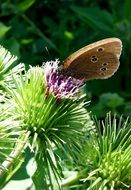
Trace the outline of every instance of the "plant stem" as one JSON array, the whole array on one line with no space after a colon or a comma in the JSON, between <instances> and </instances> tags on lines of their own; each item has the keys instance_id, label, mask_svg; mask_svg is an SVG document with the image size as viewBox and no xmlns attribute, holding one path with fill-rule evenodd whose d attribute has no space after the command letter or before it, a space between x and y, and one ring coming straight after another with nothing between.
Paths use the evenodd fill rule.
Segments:
<instances>
[{"instance_id":1,"label":"plant stem","mask_svg":"<svg viewBox=\"0 0 131 190\"><path fill-rule=\"evenodd\" d=\"M16 145L13 150L10 154L8 158L1 164L2 168L1 170L0 168L0 176L3 176L11 166L14 162L14 161L22 152L28 140L30 133L31 132L28 132L23 135L21 137L18 141L17 143L16 141Z\"/></svg>"},{"instance_id":2,"label":"plant stem","mask_svg":"<svg viewBox=\"0 0 131 190\"><path fill-rule=\"evenodd\" d=\"M77 171L77 173L73 175L68 178L63 180L61 184L62 187L70 185L74 183L79 180L79 176L80 177L78 173Z\"/></svg>"},{"instance_id":3,"label":"plant stem","mask_svg":"<svg viewBox=\"0 0 131 190\"><path fill-rule=\"evenodd\" d=\"M85 176L85 175L87 171L87 169L83 169L82 171L77 172L73 175L68 178L63 180L61 184L62 188L63 187L75 184L76 183Z\"/></svg>"},{"instance_id":4,"label":"plant stem","mask_svg":"<svg viewBox=\"0 0 131 190\"><path fill-rule=\"evenodd\" d=\"M46 37L36 25L24 14L22 16L26 22L28 22L34 29L35 32L36 30L36 34L40 36L46 43L50 45L50 47L51 47L57 51L58 53L59 51L57 47L56 47L54 43L52 43L52 41Z\"/></svg>"}]
</instances>

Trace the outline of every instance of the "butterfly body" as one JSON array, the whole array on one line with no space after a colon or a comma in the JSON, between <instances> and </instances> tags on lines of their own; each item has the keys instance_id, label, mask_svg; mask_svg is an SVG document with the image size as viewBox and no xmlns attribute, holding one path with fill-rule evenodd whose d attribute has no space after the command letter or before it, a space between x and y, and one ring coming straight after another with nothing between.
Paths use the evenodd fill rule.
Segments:
<instances>
[{"instance_id":1,"label":"butterfly body","mask_svg":"<svg viewBox=\"0 0 131 190\"><path fill-rule=\"evenodd\" d=\"M122 48L122 43L120 39L116 38L108 38L103 40L102 40L86 46L82 48L75 52L65 59L64 64L64 71L69 75L78 79L90 80L93 79L105 79L111 77L117 70L119 66L119 60Z\"/></svg>"}]
</instances>

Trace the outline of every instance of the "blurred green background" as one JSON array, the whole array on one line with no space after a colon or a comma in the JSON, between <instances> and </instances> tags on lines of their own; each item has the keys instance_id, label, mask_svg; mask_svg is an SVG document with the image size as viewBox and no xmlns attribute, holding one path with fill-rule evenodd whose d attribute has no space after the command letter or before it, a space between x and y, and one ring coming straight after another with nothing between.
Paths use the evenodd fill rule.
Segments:
<instances>
[{"instance_id":1,"label":"blurred green background","mask_svg":"<svg viewBox=\"0 0 131 190\"><path fill-rule=\"evenodd\" d=\"M130 62L131 58L131 0L80 0L82 1L74 0L22 0L24 1L16 0L0 0L0 44L11 51L11 52L19 57L19 61L24 62L28 68L29 65L39 65L48 60L53 60L58 57L62 61L73 52L86 45L101 39L111 37L117 37L121 39L123 43L123 48L120 67L117 73L111 78L107 80L95 80L87 82L86 87L87 99L92 101L90 105L87 109L90 110L99 117L103 117L107 111L117 112L118 114L131 115L131 72L130 74L131 66Z\"/></svg>"}]
</instances>

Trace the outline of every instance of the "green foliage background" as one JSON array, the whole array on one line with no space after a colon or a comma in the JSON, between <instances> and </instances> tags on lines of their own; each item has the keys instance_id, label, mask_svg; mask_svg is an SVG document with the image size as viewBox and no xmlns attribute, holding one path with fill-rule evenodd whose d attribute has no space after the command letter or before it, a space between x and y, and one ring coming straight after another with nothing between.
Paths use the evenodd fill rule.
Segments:
<instances>
[{"instance_id":1,"label":"green foliage background","mask_svg":"<svg viewBox=\"0 0 131 190\"><path fill-rule=\"evenodd\" d=\"M111 37L117 37L121 39L123 43L123 49L120 68L116 74L111 79L105 80L96 80L87 82L86 89L88 99L93 99L90 108L96 116L103 117L106 111L110 110L127 115L131 115L131 94L130 82L131 76L130 71L131 67L130 60L131 56L130 52L131 46L131 0L112 0L108 1L100 0L84 0L80 1L74 0L60 0L56 1L52 0L25 0L21 1L17 0L1 0L0 13L0 44L19 57L20 60L26 64L27 69L29 65L39 65L48 60L58 58L62 61L71 53L88 44L101 39Z\"/></svg>"}]
</instances>

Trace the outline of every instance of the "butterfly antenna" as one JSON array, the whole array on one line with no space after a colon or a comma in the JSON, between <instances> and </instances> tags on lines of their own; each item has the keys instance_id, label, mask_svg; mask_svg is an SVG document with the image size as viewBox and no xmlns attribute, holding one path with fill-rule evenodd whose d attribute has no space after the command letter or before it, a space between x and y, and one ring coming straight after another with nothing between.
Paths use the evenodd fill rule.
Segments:
<instances>
[{"instance_id":1,"label":"butterfly antenna","mask_svg":"<svg viewBox=\"0 0 131 190\"><path fill-rule=\"evenodd\" d=\"M51 55L46 45L45 49L50 60L51 59L52 59Z\"/></svg>"}]
</instances>

